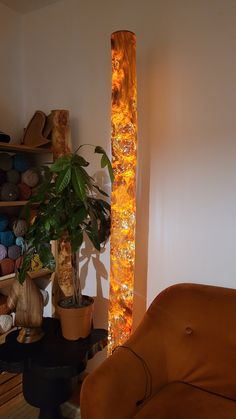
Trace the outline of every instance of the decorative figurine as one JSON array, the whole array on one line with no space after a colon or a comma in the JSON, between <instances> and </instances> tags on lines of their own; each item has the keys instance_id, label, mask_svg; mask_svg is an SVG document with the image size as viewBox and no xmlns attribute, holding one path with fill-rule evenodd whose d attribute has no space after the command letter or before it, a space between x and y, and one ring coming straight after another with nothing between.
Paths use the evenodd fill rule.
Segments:
<instances>
[{"instance_id":1,"label":"decorative figurine","mask_svg":"<svg viewBox=\"0 0 236 419\"><path fill-rule=\"evenodd\" d=\"M15 310L15 326L21 327L17 340L19 343L30 343L38 341L43 337L44 333L42 329L43 309L47 302L47 299L45 295L46 291L41 291L27 273L26 279L22 286L16 278L12 286L7 300L7 304L11 312Z\"/></svg>"}]
</instances>

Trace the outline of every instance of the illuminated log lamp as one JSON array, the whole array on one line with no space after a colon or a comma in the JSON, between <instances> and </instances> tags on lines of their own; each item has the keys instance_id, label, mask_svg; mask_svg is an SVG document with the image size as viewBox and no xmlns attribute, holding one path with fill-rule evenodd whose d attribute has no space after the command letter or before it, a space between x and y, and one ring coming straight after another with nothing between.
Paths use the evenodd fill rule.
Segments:
<instances>
[{"instance_id":1,"label":"illuminated log lamp","mask_svg":"<svg viewBox=\"0 0 236 419\"><path fill-rule=\"evenodd\" d=\"M137 138L137 100L136 77L136 37L134 33L127 31L118 31L113 33L111 37L112 59L112 108L111 112L112 134L112 162L114 174L114 179L111 200L111 236L110 243L111 249L110 272L110 290L108 324L108 351L110 355L115 347L122 344L129 337L132 327L133 297L135 253L136 187L136 160Z\"/></svg>"}]
</instances>

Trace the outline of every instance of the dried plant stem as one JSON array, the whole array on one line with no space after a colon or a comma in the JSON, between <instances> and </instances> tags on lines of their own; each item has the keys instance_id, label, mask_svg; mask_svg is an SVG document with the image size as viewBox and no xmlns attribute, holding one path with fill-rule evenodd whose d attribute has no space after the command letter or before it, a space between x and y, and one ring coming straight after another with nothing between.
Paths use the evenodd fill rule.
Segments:
<instances>
[{"instance_id":1,"label":"dried plant stem","mask_svg":"<svg viewBox=\"0 0 236 419\"><path fill-rule=\"evenodd\" d=\"M73 297L75 305L83 306L82 305L82 296L81 287L79 279L79 271L77 261L76 252L72 252L71 256L72 270L72 283L74 292L73 293Z\"/></svg>"}]
</instances>

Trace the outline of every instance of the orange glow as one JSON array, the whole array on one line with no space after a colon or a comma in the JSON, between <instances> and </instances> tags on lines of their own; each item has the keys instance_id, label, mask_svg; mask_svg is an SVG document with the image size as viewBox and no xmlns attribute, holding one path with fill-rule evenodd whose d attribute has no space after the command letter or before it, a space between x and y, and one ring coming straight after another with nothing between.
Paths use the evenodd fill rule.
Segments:
<instances>
[{"instance_id":1,"label":"orange glow","mask_svg":"<svg viewBox=\"0 0 236 419\"><path fill-rule=\"evenodd\" d=\"M114 179L111 202L112 213L111 234L111 259L110 282L110 291L108 335L108 351L110 354L116 346L121 344L129 337L132 327L133 295L135 255L135 225L136 203L136 160L137 138L137 103L136 80L136 37L132 32L124 31L119 31L112 34L111 40L112 48L112 113L111 117L112 127L112 162L114 173Z\"/></svg>"}]
</instances>

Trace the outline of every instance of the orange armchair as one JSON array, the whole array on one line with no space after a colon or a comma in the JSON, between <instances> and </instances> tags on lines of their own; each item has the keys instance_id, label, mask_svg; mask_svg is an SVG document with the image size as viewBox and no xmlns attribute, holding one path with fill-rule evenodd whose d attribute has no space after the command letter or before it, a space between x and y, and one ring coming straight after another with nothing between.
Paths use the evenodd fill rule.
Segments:
<instances>
[{"instance_id":1,"label":"orange armchair","mask_svg":"<svg viewBox=\"0 0 236 419\"><path fill-rule=\"evenodd\" d=\"M81 409L82 419L212 419L236 419L236 290L212 286L193 284L177 284L165 290L157 296L147 311L140 325L123 346L116 348L112 356L108 358L93 372L84 380L81 391Z\"/></svg>"}]
</instances>

